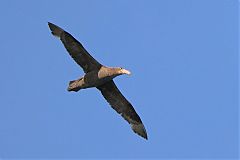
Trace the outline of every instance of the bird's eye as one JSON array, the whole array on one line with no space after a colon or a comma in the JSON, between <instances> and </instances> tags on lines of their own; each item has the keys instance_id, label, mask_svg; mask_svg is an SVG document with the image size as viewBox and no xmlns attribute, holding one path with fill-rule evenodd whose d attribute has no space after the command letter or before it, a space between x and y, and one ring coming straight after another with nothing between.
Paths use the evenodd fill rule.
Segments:
<instances>
[{"instance_id":1,"label":"bird's eye","mask_svg":"<svg viewBox=\"0 0 240 160\"><path fill-rule=\"evenodd\" d=\"M120 69L123 69L121 66Z\"/></svg>"}]
</instances>

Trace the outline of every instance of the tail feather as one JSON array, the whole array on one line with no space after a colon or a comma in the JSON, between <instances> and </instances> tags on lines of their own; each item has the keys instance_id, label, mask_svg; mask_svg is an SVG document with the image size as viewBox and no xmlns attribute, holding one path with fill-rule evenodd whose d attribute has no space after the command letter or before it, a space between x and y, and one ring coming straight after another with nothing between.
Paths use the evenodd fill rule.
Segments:
<instances>
[{"instance_id":1,"label":"tail feather","mask_svg":"<svg viewBox=\"0 0 240 160\"><path fill-rule=\"evenodd\" d=\"M71 81L69 83L68 89L66 90L71 91L75 91L76 92L80 90L79 86L78 88L77 85L77 81L75 80Z\"/></svg>"},{"instance_id":2,"label":"tail feather","mask_svg":"<svg viewBox=\"0 0 240 160\"><path fill-rule=\"evenodd\" d=\"M52 23L48 22L49 27L52 32L53 35L57 37L60 37L61 35L64 31L64 30Z\"/></svg>"},{"instance_id":3,"label":"tail feather","mask_svg":"<svg viewBox=\"0 0 240 160\"><path fill-rule=\"evenodd\" d=\"M76 92L80 90L81 88L82 90L82 80L81 82L82 78L79 78L81 79L70 81L69 84L68 89L66 90L71 91L75 91Z\"/></svg>"}]
</instances>

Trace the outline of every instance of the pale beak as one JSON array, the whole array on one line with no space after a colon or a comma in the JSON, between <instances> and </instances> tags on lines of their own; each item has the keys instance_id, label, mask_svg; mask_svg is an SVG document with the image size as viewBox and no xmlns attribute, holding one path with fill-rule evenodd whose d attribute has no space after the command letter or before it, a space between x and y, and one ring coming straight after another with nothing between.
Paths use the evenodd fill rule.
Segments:
<instances>
[{"instance_id":1,"label":"pale beak","mask_svg":"<svg viewBox=\"0 0 240 160\"><path fill-rule=\"evenodd\" d=\"M131 72L125 69L121 69L121 73L124 74L130 75L131 73Z\"/></svg>"}]
</instances>

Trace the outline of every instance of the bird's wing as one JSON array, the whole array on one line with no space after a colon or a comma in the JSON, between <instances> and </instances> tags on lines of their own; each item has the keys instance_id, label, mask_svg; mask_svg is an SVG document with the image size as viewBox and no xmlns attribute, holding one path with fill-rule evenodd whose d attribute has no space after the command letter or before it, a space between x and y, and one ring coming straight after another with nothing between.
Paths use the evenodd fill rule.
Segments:
<instances>
[{"instance_id":1,"label":"bird's wing","mask_svg":"<svg viewBox=\"0 0 240 160\"><path fill-rule=\"evenodd\" d=\"M130 124L133 131L144 138L147 139L147 134L143 124L140 118L136 112L133 107L128 101L121 93L113 81L114 80L112 80L108 82L98 87L97 87L101 92L104 97L112 107L115 111L116 111Z\"/></svg>"},{"instance_id":2,"label":"bird's wing","mask_svg":"<svg viewBox=\"0 0 240 160\"><path fill-rule=\"evenodd\" d=\"M76 40L73 36L59 27L49 22L48 24L50 29L52 32L52 34L60 38L60 39L71 56L75 61L78 64L82 67L85 73L95 70L99 70L102 65L91 56L86 50L81 43Z\"/></svg>"}]
</instances>

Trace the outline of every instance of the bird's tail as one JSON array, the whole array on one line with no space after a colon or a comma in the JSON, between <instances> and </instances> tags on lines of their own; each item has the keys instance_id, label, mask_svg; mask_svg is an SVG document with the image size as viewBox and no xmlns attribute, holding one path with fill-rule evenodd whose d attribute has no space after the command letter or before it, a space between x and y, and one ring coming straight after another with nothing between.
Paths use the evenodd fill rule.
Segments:
<instances>
[{"instance_id":1,"label":"bird's tail","mask_svg":"<svg viewBox=\"0 0 240 160\"><path fill-rule=\"evenodd\" d=\"M80 90L79 86L78 88L77 86L77 82L75 79L74 81L70 81L69 84L69 85L67 89L69 91L75 91L76 92Z\"/></svg>"},{"instance_id":2,"label":"bird's tail","mask_svg":"<svg viewBox=\"0 0 240 160\"><path fill-rule=\"evenodd\" d=\"M60 37L61 35L64 31L64 30L54 24L53 24L49 22L48 23L49 27L52 32L53 35L57 37Z\"/></svg>"},{"instance_id":3,"label":"bird's tail","mask_svg":"<svg viewBox=\"0 0 240 160\"><path fill-rule=\"evenodd\" d=\"M82 90L82 80L81 82L82 78L79 78L81 79L71 81L70 80L69 85L67 90L69 91L73 91L78 92L81 88Z\"/></svg>"}]
</instances>

